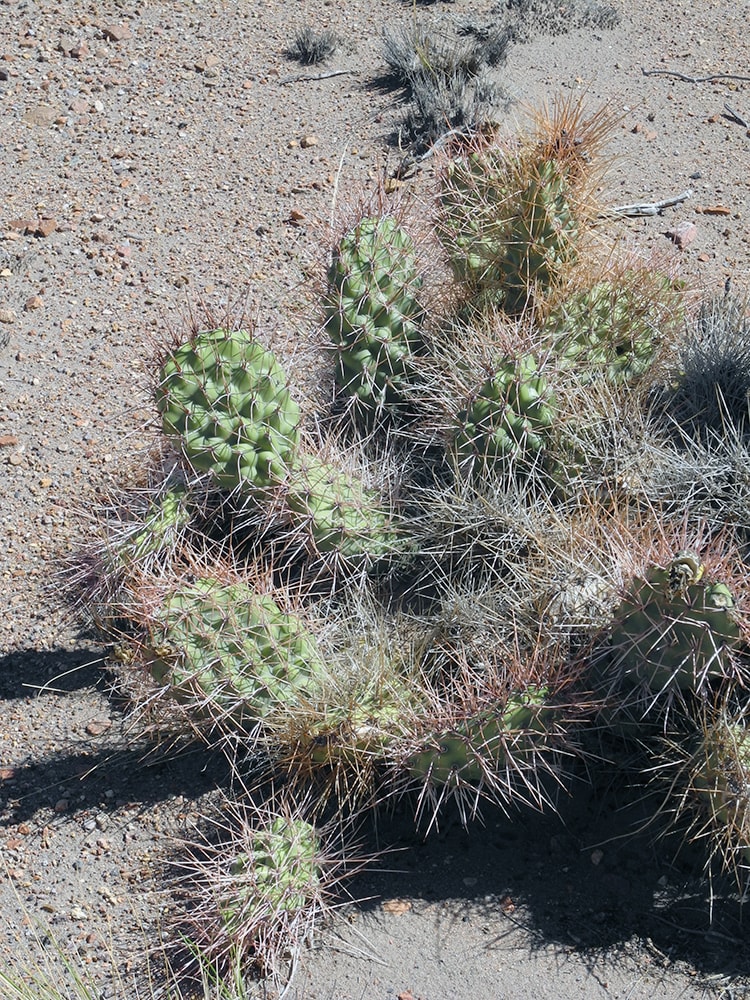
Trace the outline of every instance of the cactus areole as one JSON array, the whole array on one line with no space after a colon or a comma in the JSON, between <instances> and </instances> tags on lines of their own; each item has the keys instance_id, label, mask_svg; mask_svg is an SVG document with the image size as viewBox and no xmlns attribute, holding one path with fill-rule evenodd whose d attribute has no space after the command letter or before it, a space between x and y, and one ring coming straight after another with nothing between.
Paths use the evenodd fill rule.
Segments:
<instances>
[{"instance_id":1,"label":"cactus areole","mask_svg":"<svg viewBox=\"0 0 750 1000\"><path fill-rule=\"evenodd\" d=\"M617 610L611 633L611 646L617 665L629 679L656 692L664 690L695 691L707 681L725 676L730 652L739 643L740 629L734 613L735 599L726 584L706 581L700 558L693 551L680 552L666 567L653 567L644 578L636 578Z\"/></svg>"},{"instance_id":2,"label":"cactus areole","mask_svg":"<svg viewBox=\"0 0 750 1000\"><path fill-rule=\"evenodd\" d=\"M230 489L263 488L282 479L291 456L298 444L300 416L299 407L290 395L285 374L272 353L261 346L248 331L216 329L199 333L176 349L163 363L156 398L165 434L177 441L183 454L193 468L210 473L218 486Z\"/></svg>"}]
</instances>

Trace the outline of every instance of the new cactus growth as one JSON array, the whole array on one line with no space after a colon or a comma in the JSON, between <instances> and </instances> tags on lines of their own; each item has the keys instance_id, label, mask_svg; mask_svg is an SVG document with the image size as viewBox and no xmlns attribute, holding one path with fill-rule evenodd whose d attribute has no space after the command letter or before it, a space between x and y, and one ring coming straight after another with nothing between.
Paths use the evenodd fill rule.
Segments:
<instances>
[{"instance_id":1,"label":"new cactus growth","mask_svg":"<svg viewBox=\"0 0 750 1000\"><path fill-rule=\"evenodd\" d=\"M614 666L626 679L639 686L645 686L653 692L685 693L698 691L711 680L720 680L727 675L730 653L739 644L740 628L733 611L736 601L726 584L706 581L700 556L688 550L678 553L666 567L653 567L645 577L634 580L616 612L611 629L611 648Z\"/></svg>"},{"instance_id":2,"label":"new cactus growth","mask_svg":"<svg viewBox=\"0 0 750 1000\"><path fill-rule=\"evenodd\" d=\"M396 551L398 538L392 519L379 501L377 496L353 476L348 475L330 463L312 456L307 456L298 460L288 476L288 504L299 524L308 535L313 551L322 555L334 554L345 560L378 560Z\"/></svg>"},{"instance_id":3,"label":"new cactus growth","mask_svg":"<svg viewBox=\"0 0 750 1000\"><path fill-rule=\"evenodd\" d=\"M232 490L262 488L281 480L298 443L300 412L288 389L286 376L272 353L262 347L249 331L216 329L200 332L174 350L164 362L156 392L156 400L165 434L176 440L182 453L192 468L209 474L215 485Z\"/></svg>"},{"instance_id":4,"label":"new cactus growth","mask_svg":"<svg viewBox=\"0 0 750 1000\"><path fill-rule=\"evenodd\" d=\"M270 919L278 920L280 915L303 910L317 894L320 875L318 864L320 846L315 827L303 819L278 816L266 827L253 832L248 849L238 853L230 863L226 888L218 904L228 937L236 937L242 930Z\"/></svg>"},{"instance_id":5,"label":"new cactus growth","mask_svg":"<svg viewBox=\"0 0 750 1000\"><path fill-rule=\"evenodd\" d=\"M251 726L281 711L293 712L299 702L315 696L324 669L314 639L296 614L282 611L271 597L256 593L244 583L224 583L215 578L205 577L172 591L150 621L147 660L152 677L160 684L166 685L171 696L188 707L200 719L207 719L227 728Z\"/></svg>"},{"instance_id":6,"label":"new cactus growth","mask_svg":"<svg viewBox=\"0 0 750 1000\"><path fill-rule=\"evenodd\" d=\"M517 360L506 358L501 361L493 375L487 379L477 394L457 417L459 426L455 436L455 443L460 459L477 458L482 467L494 468L502 464L507 468L528 470L543 454L556 413L554 397L533 356L528 355Z\"/></svg>"},{"instance_id":7,"label":"new cactus growth","mask_svg":"<svg viewBox=\"0 0 750 1000\"><path fill-rule=\"evenodd\" d=\"M363 413L375 413L402 405L404 388L415 372L414 356L422 349L421 324L424 312L417 297L423 281L418 273L413 241L396 219L389 215L378 217L366 217L340 241L334 252L328 275L328 290L325 301L326 327L337 353L337 380L343 391L354 399Z\"/></svg>"}]
</instances>

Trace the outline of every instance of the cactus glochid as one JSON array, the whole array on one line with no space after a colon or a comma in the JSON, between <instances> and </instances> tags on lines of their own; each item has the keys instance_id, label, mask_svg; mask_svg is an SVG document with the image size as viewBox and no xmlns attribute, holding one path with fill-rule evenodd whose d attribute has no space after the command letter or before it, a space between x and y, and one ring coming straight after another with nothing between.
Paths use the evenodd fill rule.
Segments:
<instances>
[{"instance_id":1,"label":"cactus glochid","mask_svg":"<svg viewBox=\"0 0 750 1000\"><path fill-rule=\"evenodd\" d=\"M209 473L216 486L231 489L263 488L280 480L299 441L300 408L290 395L285 374L271 351L264 349L249 331L216 329L200 332L176 348L163 363L155 396L165 434L177 441L184 456L193 468Z\"/></svg>"},{"instance_id":2,"label":"cactus glochid","mask_svg":"<svg viewBox=\"0 0 750 1000\"><path fill-rule=\"evenodd\" d=\"M299 701L314 696L324 669L313 638L297 615L282 611L271 597L259 594L243 583L226 584L213 577L205 577L172 591L149 624L148 666L157 683L168 685L170 695L203 718L239 727L270 717L281 708L292 712Z\"/></svg>"},{"instance_id":3,"label":"cactus glochid","mask_svg":"<svg viewBox=\"0 0 750 1000\"><path fill-rule=\"evenodd\" d=\"M635 578L616 612L611 629L610 645L616 667L634 684L647 686L652 692L671 691L688 692L697 690L709 679L721 679L726 675L730 651L737 646L740 638L740 626L734 614L735 600L729 588L723 583L706 581L700 557L696 553L686 550L678 553L666 567L653 567L644 578Z\"/></svg>"},{"instance_id":4,"label":"cactus glochid","mask_svg":"<svg viewBox=\"0 0 750 1000\"><path fill-rule=\"evenodd\" d=\"M414 370L414 355L422 349L421 323L424 313L417 296L422 284L418 271L412 239L394 217L387 215L380 217L366 217L338 243L328 273L328 290L325 300L326 328L337 352L337 381L346 394L356 399L364 412L375 412L398 406L403 402L403 391Z\"/></svg>"}]
</instances>

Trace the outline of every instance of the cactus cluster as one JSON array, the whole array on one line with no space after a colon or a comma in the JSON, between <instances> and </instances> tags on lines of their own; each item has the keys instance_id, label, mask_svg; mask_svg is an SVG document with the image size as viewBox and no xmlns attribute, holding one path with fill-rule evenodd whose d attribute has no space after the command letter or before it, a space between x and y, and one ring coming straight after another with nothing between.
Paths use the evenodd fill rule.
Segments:
<instances>
[{"instance_id":1,"label":"cactus cluster","mask_svg":"<svg viewBox=\"0 0 750 1000\"><path fill-rule=\"evenodd\" d=\"M611 115L592 116L567 105L524 138L447 149L436 195L439 216L431 242L410 237L408 215L387 206L366 214L333 246L316 327L326 333L319 370L337 384L331 409L305 417L280 361L253 330L225 327L200 330L163 353L153 383L168 469L126 530L102 528L112 557L101 566L95 618L119 648L120 673L161 724L231 749L244 788L261 800L275 781L305 806L305 818L268 818L229 855L210 928L216 940L257 954L289 931L289 918L319 892L319 825L331 815L343 824L399 794L412 802L417 822L430 826L452 801L467 823L482 800L550 806L545 780L564 785L561 756L572 762L594 730L627 730L647 757L668 728L694 733L684 753L687 795L717 828L746 828L745 718L738 714L725 731L705 724L699 751L694 736L708 705L729 703L747 682L750 630L743 556L750 490L711 491L689 448L729 448L711 416L711 434L675 435L672 416L702 399L685 359L684 296L671 277L645 264L604 267L588 235L596 220L589 194L596 182L596 152ZM720 382L731 390L734 447L745 446L742 377ZM454 275L451 293L431 296L424 246ZM725 338L724 356L731 359L744 349L740 336ZM725 856L742 866L748 854L743 845ZM735 311L730 321L745 333L746 318ZM687 495L674 484L696 480Z\"/></svg>"}]
</instances>

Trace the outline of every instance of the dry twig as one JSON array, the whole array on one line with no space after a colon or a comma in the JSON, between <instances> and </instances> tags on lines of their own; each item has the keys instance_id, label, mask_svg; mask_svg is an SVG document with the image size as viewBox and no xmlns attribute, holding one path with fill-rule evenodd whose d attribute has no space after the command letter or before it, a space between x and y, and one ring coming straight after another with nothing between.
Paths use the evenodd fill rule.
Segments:
<instances>
[{"instance_id":1,"label":"dry twig","mask_svg":"<svg viewBox=\"0 0 750 1000\"><path fill-rule=\"evenodd\" d=\"M689 189L677 195L657 202L634 203L626 205L616 206L608 209L601 215L609 215L614 214L631 217L650 216L654 216L660 214L664 209L681 203L691 197L693 191Z\"/></svg>"},{"instance_id":2,"label":"dry twig","mask_svg":"<svg viewBox=\"0 0 750 1000\"><path fill-rule=\"evenodd\" d=\"M712 74L702 77L696 77L687 75L677 71L657 70L648 70L642 67L642 74L645 76L664 76L673 77L686 82L695 83L701 83L727 79L741 81L750 81L750 76L720 73Z\"/></svg>"}]
</instances>

